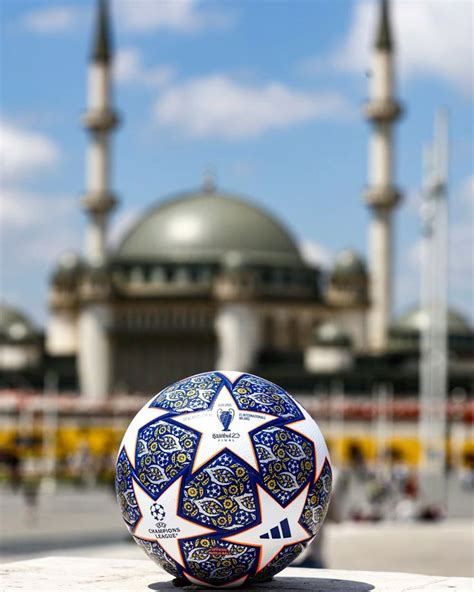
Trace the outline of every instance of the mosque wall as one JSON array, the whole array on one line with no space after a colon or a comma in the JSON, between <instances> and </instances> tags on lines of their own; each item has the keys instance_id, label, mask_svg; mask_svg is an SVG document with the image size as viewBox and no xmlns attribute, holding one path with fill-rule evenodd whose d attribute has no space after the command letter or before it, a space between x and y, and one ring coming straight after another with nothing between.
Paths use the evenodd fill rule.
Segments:
<instances>
[{"instance_id":1,"label":"mosque wall","mask_svg":"<svg viewBox=\"0 0 474 592\"><path fill-rule=\"evenodd\" d=\"M110 393L112 371L109 333L112 319L112 311L108 304L99 303L86 305L80 313L79 324L79 345L78 366L81 389L81 393L87 398L94 400L104 400Z\"/></svg>"},{"instance_id":2,"label":"mosque wall","mask_svg":"<svg viewBox=\"0 0 474 592\"><path fill-rule=\"evenodd\" d=\"M77 312L69 310L62 311L52 311L48 323L46 341L46 348L49 354L62 356L67 355L73 355L77 353L78 347L78 329Z\"/></svg>"},{"instance_id":3,"label":"mosque wall","mask_svg":"<svg viewBox=\"0 0 474 592\"><path fill-rule=\"evenodd\" d=\"M193 302L172 302L162 303L155 301L146 303L130 302L126 305L117 305L114 312L114 321L110 336L112 365L114 369L113 382L110 389L115 393L148 393L153 394L168 384L183 377L208 370L215 367L217 355L217 345L214 327L214 311L212 305Z\"/></svg>"},{"instance_id":4,"label":"mosque wall","mask_svg":"<svg viewBox=\"0 0 474 592\"><path fill-rule=\"evenodd\" d=\"M365 309L342 309L337 311L334 316L334 322L346 333L352 338L352 342L355 350L359 352L367 350L368 346L367 323L367 317L368 311Z\"/></svg>"},{"instance_id":5,"label":"mosque wall","mask_svg":"<svg viewBox=\"0 0 474 592\"><path fill-rule=\"evenodd\" d=\"M206 371L215 366L216 354L217 350L215 337L212 333L156 334L123 333L112 336L112 361L114 369L114 383L111 390L115 393L125 393L132 394L136 393L152 395L171 383L187 376Z\"/></svg>"}]
</instances>

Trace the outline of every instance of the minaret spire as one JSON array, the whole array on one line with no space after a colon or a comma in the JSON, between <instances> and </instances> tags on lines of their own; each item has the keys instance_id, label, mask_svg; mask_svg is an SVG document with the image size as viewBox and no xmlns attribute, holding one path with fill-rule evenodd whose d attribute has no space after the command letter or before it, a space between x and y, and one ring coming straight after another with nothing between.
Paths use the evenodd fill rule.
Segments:
<instances>
[{"instance_id":1,"label":"minaret spire","mask_svg":"<svg viewBox=\"0 0 474 592\"><path fill-rule=\"evenodd\" d=\"M92 60L98 62L109 63L111 56L111 43L107 0L98 0L97 19L95 36L93 45Z\"/></svg>"},{"instance_id":2,"label":"minaret spire","mask_svg":"<svg viewBox=\"0 0 474 592\"><path fill-rule=\"evenodd\" d=\"M372 60L370 98L365 108L365 116L372 125L369 156L369 184L365 194L365 200L372 213L369 242L370 278L369 347L375 353L381 353L386 349L392 305L393 247L393 227L392 214L400 200L400 194L394 184L394 160L393 125L401 114L401 107L395 96L393 66L393 44L390 24L388 0L380 0L378 28L376 34Z\"/></svg>"},{"instance_id":3,"label":"minaret spire","mask_svg":"<svg viewBox=\"0 0 474 592\"><path fill-rule=\"evenodd\" d=\"M111 73L111 40L107 0L98 0L97 7L96 27L89 71L88 109L83 118L83 124L89 133L90 137L87 159L87 172L86 193L82 200L83 205L89 218L86 240L86 258L91 265L103 265L106 258L106 235L109 216L117 201L110 189L110 135L119 121L112 104Z\"/></svg>"},{"instance_id":4,"label":"minaret spire","mask_svg":"<svg viewBox=\"0 0 474 592\"><path fill-rule=\"evenodd\" d=\"M376 49L388 51L392 51L393 47L392 36L391 31L389 9L389 5L388 0L381 0L381 5L379 22L375 46Z\"/></svg>"}]
</instances>

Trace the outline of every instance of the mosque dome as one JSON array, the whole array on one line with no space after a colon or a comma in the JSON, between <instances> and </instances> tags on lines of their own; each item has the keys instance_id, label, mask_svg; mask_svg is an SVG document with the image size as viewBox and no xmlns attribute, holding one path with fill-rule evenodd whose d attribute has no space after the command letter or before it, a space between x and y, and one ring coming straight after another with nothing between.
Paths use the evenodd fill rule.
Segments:
<instances>
[{"instance_id":1,"label":"mosque dome","mask_svg":"<svg viewBox=\"0 0 474 592\"><path fill-rule=\"evenodd\" d=\"M155 205L140 218L122 240L113 257L119 261L188 263L220 263L225 261L229 254L241 265L261 265L297 267L305 267L298 248L294 239L285 227L271 215L260 208L237 196L216 190L204 188L198 191L180 194L169 200Z\"/></svg>"},{"instance_id":2,"label":"mosque dome","mask_svg":"<svg viewBox=\"0 0 474 592\"><path fill-rule=\"evenodd\" d=\"M397 333L419 333L427 321L427 315L421 308L413 308L400 316L391 329ZM447 313L447 327L449 335L468 335L472 333L472 329L467 319L460 313L450 308Z\"/></svg>"},{"instance_id":3,"label":"mosque dome","mask_svg":"<svg viewBox=\"0 0 474 592\"><path fill-rule=\"evenodd\" d=\"M356 252L349 249L345 249L336 256L332 276L335 281L345 281L365 279L367 275L365 263L362 257Z\"/></svg>"},{"instance_id":4,"label":"mosque dome","mask_svg":"<svg viewBox=\"0 0 474 592\"><path fill-rule=\"evenodd\" d=\"M37 330L29 318L17 309L4 303L0 303L0 340L4 342L22 342L37 338L38 334Z\"/></svg>"}]
</instances>

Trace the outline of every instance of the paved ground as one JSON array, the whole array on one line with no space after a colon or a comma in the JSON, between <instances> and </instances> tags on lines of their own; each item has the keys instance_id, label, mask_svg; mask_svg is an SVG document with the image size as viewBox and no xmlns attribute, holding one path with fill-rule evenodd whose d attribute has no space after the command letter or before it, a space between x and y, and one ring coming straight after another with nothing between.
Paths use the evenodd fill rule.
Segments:
<instances>
[{"instance_id":1,"label":"paved ground","mask_svg":"<svg viewBox=\"0 0 474 592\"><path fill-rule=\"evenodd\" d=\"M132 542L123 524L112 492L108 490L79 491L70 489L61 489L57 494L40 496L37 519L26 512L23 497L1 490L0 515L0 551L2 562L54 554L95 557L124 558L143 558L142 551ZM347 523L327 525L325 541L328 567L339 569L355 569L397 571L449 576L474 576L474 521L470 518L453 518L438 524L414 523L393 523L363 524Z\"/></svg>"},{"instance_id":2,"label":"paved ground","mask_svg":"<svg viewBox=\"0 0 474 592\"><path fill-rule=\"evenodd\" d=\"M31 554L58 549L73 548L78 546L95 545L125 541L129 536L122 519L113 492L104 488L83 490L68 488L62 488L54 493L39 495L37 511L27 510L23 496L10 490L1 490L0 495L0 528L1 532L0 543L0 551L2 555Z\"/></svg>"},{"instance_id":3,"label":"paved ground","mask_svg":"<svg viewBox=\"0 0 474 592\"><path fill-rule=\"evenodd\" d=\"M33 589L37 592L62 592L66 589L70 592L141 592L145 590L166 591L176 590L169 575L147 560L137 560L72 557L61 560L57 557L52 557L12 563L0 567L0 575L3 592L29 591ZM472 580L468 578L448 578L444 577L395 573L360 571L299 569L290 567L278 574L272 582L252 585L250 589L255 592L283 591L302 592L310 590L324 592L472 592Z\"/></svg>"}]
</instances>

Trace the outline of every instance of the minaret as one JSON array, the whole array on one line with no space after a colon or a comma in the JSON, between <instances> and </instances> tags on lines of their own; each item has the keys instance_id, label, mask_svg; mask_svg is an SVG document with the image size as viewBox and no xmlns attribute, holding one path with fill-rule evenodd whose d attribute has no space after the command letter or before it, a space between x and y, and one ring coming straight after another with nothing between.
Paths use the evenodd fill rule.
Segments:
<instances>
[{"instance_id":1,"label":"minaret","mask_svg":"<svg viewBox=\"0 0 474 592\"><path fill-rule=\"evenodd\" d=\"M393 44L389 16L388 0L381 0L378 27L372 60L370 91L370 98L365 108L365 116L372 124L369 160L369 185L365 195L365 200L372 213L369 241L370 281L369 346L373 353L381 353L386 349L392 304L393 246L393 211L399 202L401 196L393 184L394 166L393 125L401 114L401 107L396 99L394 89L393 54Z\"/></svg>"},{"instance_id":2,"label":"minaret","mask_svg":"<svg viewBox=\"0 0 474 592\"><path fill-rule=\"evenodd\" d=\"M81 202L89 218L86 237L85 253L88 263L95 266L103 264L106 258L106 241L108 217L116 203L116 199L110 191L109 185L110 167L110 134L119 122L111 103L111 44L107 0L99 0L97 8L97 21L89 72L88 110L83 118L83 124L90 134L90 141L87 158L87 191Z\"/></svg>"},{"instance_id":3,"label":"minaret","mask_svg":"<svg viewBox=\"0 0 474 592\"><path fill-rule=\"evenodd\" d=\"M110 278L106 268L107 252L106 240L108 218L117 201L109 189L110 159L109 135L118 123L118 118L111 105L111 50L107 0L98 0L97 22L89 71L89 88L88 109L83 119L84 126L89 131L90 137L87 166L87 191L82 200L83 205L88 217L85 251L87 265L81 283L81 299L78 332L78 366L82 396L97 401L103 400L111 394L113 370L110 330L113 320L113 315L109 300L110 296Z\"/></svg>"}]
</instances>

